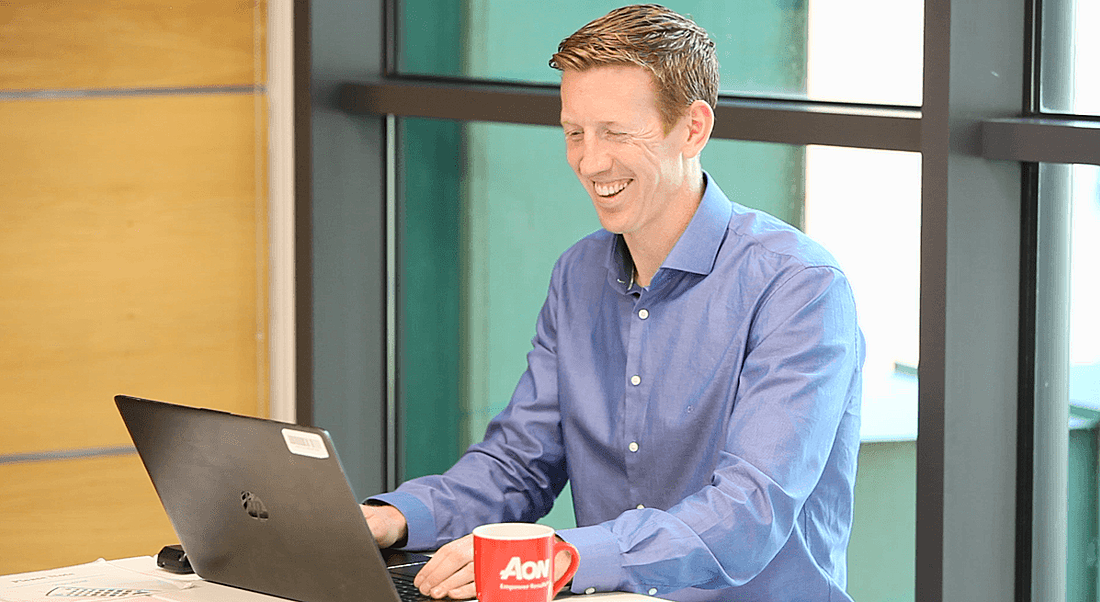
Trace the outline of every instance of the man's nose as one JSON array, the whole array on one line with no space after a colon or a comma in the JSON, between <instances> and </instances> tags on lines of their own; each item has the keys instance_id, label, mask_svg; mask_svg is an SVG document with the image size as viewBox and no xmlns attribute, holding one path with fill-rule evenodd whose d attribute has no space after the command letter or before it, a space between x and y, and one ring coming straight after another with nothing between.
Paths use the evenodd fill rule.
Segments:
<instances>
[{"instance_id":1,"label":"man's nose","mask_svg":"<svg viewBox=\"0 0 1100 602\"><path fill-rule=\"evenodd\" d=\"M582 154L578 163L578 169L581 174L590 176L607 171L611 168L612 162L611 157L604 143L594 136L588 136L584 142L581 150Z\"/></svg>"}]
</instances>

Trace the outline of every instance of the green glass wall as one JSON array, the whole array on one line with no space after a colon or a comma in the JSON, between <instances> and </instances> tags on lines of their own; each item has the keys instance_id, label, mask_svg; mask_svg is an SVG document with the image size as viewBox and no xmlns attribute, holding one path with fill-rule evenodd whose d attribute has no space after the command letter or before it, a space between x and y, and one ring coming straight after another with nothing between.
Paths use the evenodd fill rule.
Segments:
<instances>
[{"instance_id":1,"label":"green glass wall","mask_svg":"<svg viewBox=\"0 0 1100 602\"><path fill-rule=\"evenodd\" d=\"M398 239L397 244L399 465L403 479L445 471L469 444L481 438L488 420L507 403L523 369L554 261L572 243L600 226L589 199L565 161L564 142L559 128L404 118L398 122ZM398 65L403 72L557 82L560 75L545 64L561 38L619 3L567 3L547 12L541 4L471 0L441 19L435 1L409 0L400 3ZM861 450L855 521L849 555L849 591L860 601L912 601L914 576L915 444L910 441L865 444ZM756 3L694 2L688 11L717 38L725 80L751 83L756 89L798 93L805 85L805 5L796 0ZM703 164L734 202L765 210L801 228L804 217L806 149L784 145L712 140L703 154ZM545 522L559 528L572 526L573 518L568 487ZM515 28L514 23L538 20L540 28Z\"/></svg>"},{"instance_id":2,"label":"green glass wall","mask_svg":"<svg viewBox=\"0 0 1100 602\"><path fill-rule=\"evenodd\" d=\"M470 442L479 438L489 417L505 405L520 372L554 259L573 242L599 226L593 211L565 161L561 133L554 128L529 128L410 119L402 121L399 130L398 285L398 401L404 453L399 453L403 479L444 470ZM442 3L429 0L405 0L398 3L396 64L402 72L451 76L490 77L558 82L559 74L546 65L558 42L581 25L620 4L612 2L566 2L547 12L543 3L495 2L488 0ZM806 5L799 0L735 5L699 1L668 4L691 16L710 31L718 43L724 81L749 82L763 90L799 91L805 88ZM705 163L734 200L772 213L796 225L801 225L804 148L714 141L708 148ZM505 300L494 293L498 283L511 294ZM514 24L538 21L539 28L517 28ZM531 233L522 229L524 222L542 224ZM554 207L541 216L529 209ZM464 436L454 436L456 423Z\"/></svg>"}]
</instances>

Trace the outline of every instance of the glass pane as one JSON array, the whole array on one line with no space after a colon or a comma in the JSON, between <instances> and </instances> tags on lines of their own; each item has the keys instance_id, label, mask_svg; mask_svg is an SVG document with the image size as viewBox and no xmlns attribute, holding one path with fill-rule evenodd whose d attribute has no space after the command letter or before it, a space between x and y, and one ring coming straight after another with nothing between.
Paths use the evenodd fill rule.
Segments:
<instances>
[{"instance_id":1,"label":"glass pane","mask_svg":"<svg viewBox=\"0 0 1100 602\"><path fill-rule=\"evenodd\" d=\"M1091 115L1100 115L1100 80L1094 75L1100 71L1100 38L1087 29L1100 22L1100 3L1093 0L1050 0L1042 2L1041 63L1041 82L1040 89L1041 109L1045 112Z\"/></svg>"},{"instance_id":2,"label":"glass pane","mask_svg":"<svg viewBox=\"0 0 1100 602\"><path fill-rule=\"evenodd\" d=\"M1064 587L1066 600L1099 600L1098 541L1100 537L1100 320L1095 309L1100 305L1100 284L1095 277L1095 259L1100 253L1100 166L1043 165L1040 172L1039 245L1037 272L1039 276L1036 324L1036 388L1035 531L1033 535L1036 591L1056 597ZM1050 570L1054 548L1060 552L1056 558L1065 568L1064 572Z\"/></svg>"},{"instance_id":3,"label":"glass pane","mask_svg":"<svg viewBox=\"0 0 1100 602\"><path fill-rule=\"evenodd\" d=\"M588 198L565 161L560 128L406 119L400 121L401 197L399 216L399 407L406 426L401 447L405 478L446 470L468 444L481 439L488 420L507 403L523 369L554 261L569 245L600 226ZM914 576L915 467L920 159L917 154L712 140L704 151L703 164L733 201L764 210L805 229L836 255L851 279L868 345L863 406L864 417L854 524L849 554L849 591L859 600L912 600ZM567 492L544 522L563 528L574 523Z\"/></svg>"},{"instance_id":4,"label":"glass pane","mask_svg":"<svg viewBox=\"0 0 1100 602\"><path fill-rule=\"evenodd\" d=\"M773 96L847 102L919 105L921 101L923 30L923 0L902 0L886 3L869 0L720 0L671 0L664 5L697 21L717 43L723 94ZM546 64L561 40L585 24L623 4L605 0L563 0L555 3L511 0L470 0L463 2L432 0L401 0L398 4L397 71L406 74L463 77L557 84L560 75Z\"/></svg>"},{"instance_id":5,"label":"glass pane","mask_svg":"<svg viewBox=\"0 0 1100 602\"><path fill-rule=\"evenodd\" d=\"M919 315L920 183L921 165L920 154L830 147L809 147L806 152L805 193L805 231L833 253L849 278L855 294L859 319L867 344L863 386L860 462L856 484L855 517L848 557L849 592L855 600L894 601L914 600L915 564L917 386Z\"/></svg>"},{"instance_id":6,"label":"glass pane","mask_svg":"<svg viewBox=\"0 0 1100 602\"><path fill-rule=\"evenodd\" d=\"M1073 166L1069 168L1071 206L1069 357L1068 386L1070 412L1068 452L1067 581L1067 600L1098 600L1098 542L1100 523L1100 499L1098 441L1100 434L1100 320L1096 310L1100 305L1100 281L1096 277L1096 259L1100 254L1100 166Z\"/></svg>"},{"instance_id":7,"label":"glass pane","mask_svg":"<svg viewBox=\"0 0 1100 602\"><path fill-rule=\"evenodd\" d=\"M920 189L921 162L919 154L830 147L810 147L807 152L806 191L806 232L827 247L837 258L852 283L858 303L859 318L867 343L867 357L865 361L861 437L864 441L907 441L917 439L917 383L919 315ZM884 250L870 254L869 249Z\"/></svg>"}]
</instances>

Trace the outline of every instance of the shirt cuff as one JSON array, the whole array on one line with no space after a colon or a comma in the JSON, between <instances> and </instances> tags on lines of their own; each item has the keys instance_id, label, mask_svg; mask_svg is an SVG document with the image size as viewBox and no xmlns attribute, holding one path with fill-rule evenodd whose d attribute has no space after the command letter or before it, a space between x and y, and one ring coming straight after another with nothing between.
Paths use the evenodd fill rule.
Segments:
<instances>
[{"instance_id":1,"label":"shirt cuff","mask_svg":"<svg viewBox=\"0 0 1100 602\"><path fill-rule=\"evenodd\" d=\"M373 496L366 501L382 502L395 507L404 515L407 525L407 540L403 549L414 550L429 550L433 548L436 540L436 528L434 520L427 506L413 495L403 492L391 492Z\"/></svg>"},{"instance_id":2,"label":"shirt cuff","mask_svg":"<svg viewBox=\"0 0 1100 602\"><path fill-rule=\"evenodd\" d=\"M622 567L619 547L610 530L600 525L557 531L556 534L576 548L580 557L579 567L572 580L571 591L575 594L612 591L618 591L622 582Z\"/></svg>"}]
</instances>

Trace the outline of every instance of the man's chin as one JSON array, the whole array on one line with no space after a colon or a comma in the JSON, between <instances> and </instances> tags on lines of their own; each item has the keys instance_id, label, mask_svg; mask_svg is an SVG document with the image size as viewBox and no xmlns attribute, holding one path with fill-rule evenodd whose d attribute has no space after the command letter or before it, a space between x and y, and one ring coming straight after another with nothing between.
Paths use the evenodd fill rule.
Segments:
<instances>
[{"instance_id":1,"label":"man's chin","mask_svg":"<svg viewBox=\"0 0 1100 602\"><path fill-rule=\"evenodd\" d=\"M602 228L614 234L622 234L625 230L621 221L608 216L605 216L603 212L597 210L597 215Z\"/></svg>"},{"instance_id":2,"label":"man's chin","mask_svg":"<svg viewBox=\"0 0 1100 602\"><path fill-rule=\"evenodd\" d=\"M624 219L623 212L611 209L601 204L600 199L593 199L593 203L596 213L601 225L604 229L617 234L623 233L624 229Z\"/></svg>"}]
</instances>

